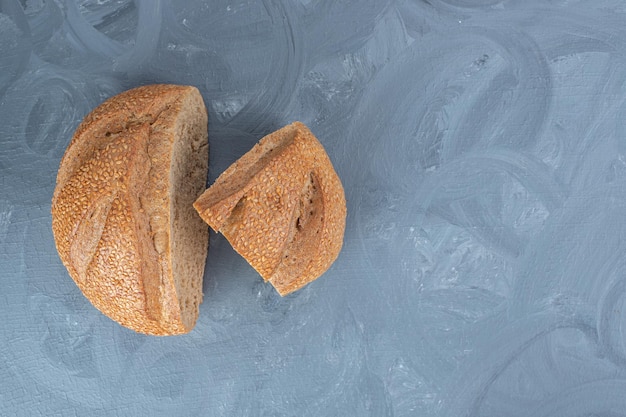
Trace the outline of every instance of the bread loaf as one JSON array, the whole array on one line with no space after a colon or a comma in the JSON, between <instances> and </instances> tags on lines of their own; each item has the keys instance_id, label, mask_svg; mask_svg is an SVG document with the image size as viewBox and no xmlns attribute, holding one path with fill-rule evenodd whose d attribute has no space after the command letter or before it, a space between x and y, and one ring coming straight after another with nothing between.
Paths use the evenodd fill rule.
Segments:
<instances>
[{"instance_id":1,"label":"bread loaf","mask_svg":"<svg viewBox=\"0 0 626 417\"><path fill-rule=\"evenodd\" d=\"M169 335L187 333L194 327L202 297L202 282L208 245L208 229L191 205L205 188L208 165L207 114L200 92L194 87L171 85L150 85L129 90L104 102L85 118L76 131L61 161L52 203L52 225L55 241L61 260L80 289L96 308L117 322L138 332L155 335Z\"/></svg>"},{"instance_id":2,"label":"bread loaf","mask_svg":"<svg viewBox=\"0 0 626 417\"><path fill-rule=\"evenodd\" d=\"M206 192L193 204L199 214L214 230L222 233L238 253L242 255L261 276L272 284L282 296L302 287L317 278L327 270L337 257L342 247L346 215L346 203L342 185L322 145L304 124L296 122L268 135L224 172Z\"/></svg>"}]
</instances>

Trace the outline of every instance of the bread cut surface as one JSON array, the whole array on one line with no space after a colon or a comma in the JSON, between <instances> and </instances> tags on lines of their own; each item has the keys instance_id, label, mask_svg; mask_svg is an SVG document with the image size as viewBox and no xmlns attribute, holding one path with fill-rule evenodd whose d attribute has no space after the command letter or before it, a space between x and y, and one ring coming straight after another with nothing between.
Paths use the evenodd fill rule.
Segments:
<instances>
[{"instance_id":1,"label":"bread cut surface","mask_svg":"<svg viewBox=\"0 0 626 417\"><path fill-rule=\"evenodd\" d=\"M247 153L220 175L213 185L200 196L194 205L199 214L214 230L222 233L236 250L283 296L303 287L323 274L336 259L342 247L346 215L346 205L343 187L322 145L304 124L296 122L265 137Z\"/></svg>"},{"instance_id":2,"label":"bread cut surface","mask_svg":"<svg viewBox=\"0 0 626 417\"><path fill-rule=\"evenodd\" d=\"M207 113L200 93L195 87L172 85L150 85L129 90L107 100L91 112L78 127L61 161L52 202L52 227L58 252L69 273L83 293L97 309L119 323L138 332L155 335L169 335L187 333L194 327L202 297L202 282L208 245L208 229L193 208L193 203L205 188L208 165Z\"/></svg>"}]
</instances>

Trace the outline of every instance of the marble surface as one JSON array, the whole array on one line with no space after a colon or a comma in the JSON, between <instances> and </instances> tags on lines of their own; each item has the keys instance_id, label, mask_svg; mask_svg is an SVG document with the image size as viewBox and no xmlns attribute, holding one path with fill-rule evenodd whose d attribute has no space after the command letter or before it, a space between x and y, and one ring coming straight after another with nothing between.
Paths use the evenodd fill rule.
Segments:
<instances>
[{"instance_id":1,"label":"marble surface","mask_svg":"<svg viewBox=\"0 0 626 417\"><path fill-rule=\"evenodd\" d=\"M0 407L1 416L612 416L626 415L626 2L619 0L299 0L164 1L154 0L0 0ZM83 116L108 97L131 87L156 82L191 84L200 88L210 113L210 182L265 134L296 119L306 123L324 144L345 186L349 211L343 252L327 274L301 291L282 299L233 251L223 237L212 234L199 321L193 333L165 339L140 335L119 326L95 310L75 286L58 258L51 233L50 202L59 161L73 132Z\"/></svg>"}]
</instances>

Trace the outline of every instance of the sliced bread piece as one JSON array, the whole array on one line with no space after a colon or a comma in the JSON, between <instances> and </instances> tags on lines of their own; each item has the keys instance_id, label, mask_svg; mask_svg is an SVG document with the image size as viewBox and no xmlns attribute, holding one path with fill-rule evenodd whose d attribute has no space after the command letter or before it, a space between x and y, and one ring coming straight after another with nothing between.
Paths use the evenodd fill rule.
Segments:
<instances>
[{"instance_id":1,"label":"sliced bread piece","mask_svg":"<svg viewBox=\"0 0 626 417\"><path fill-rule=\"evenodd\" d=\"M187 333L194 327L202 300L202 283L208 245L208 229L191 205L205 188L208 166L207 112L201 95L195 87L171 85L150 85L129 90L107 100L91 112L78 127L61 161L52 203L52 227L58 252L71 277L93 305L110 318L135 331L153 335L170 335Z\"/></svg>"},{"instance_id":2,"label":"sliced bread piece","mask_svg":"<svg viewBox=\"0 0 626 417\"><path fill-rule=\"evenodd\" d=\"M253 268L283 296L304 286L322 275L336 259L342 247L346 216L346 205L343 187L322 145L304 124L296 122L265 137L247 153L227 169L215 182L193 205L199 214L214 230L222 233L237 252L245 258Z\"/></svg>"}]
</instances>

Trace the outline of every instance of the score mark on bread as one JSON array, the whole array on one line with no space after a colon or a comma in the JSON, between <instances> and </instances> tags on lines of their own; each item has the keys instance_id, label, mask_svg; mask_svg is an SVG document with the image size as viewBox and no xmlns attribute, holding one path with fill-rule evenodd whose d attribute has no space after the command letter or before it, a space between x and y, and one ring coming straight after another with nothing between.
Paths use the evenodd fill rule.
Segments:
<instances>
[{"instance_id":1,"label":"score mark on bread","mask_svg":"<svg viewBox=\"0 0 626 417\"><path fill-rule=\"evenodd\" d=\"M304 124L296 122L265 137L254 147L226 170L193 204L199 214L214 230L222 233L236 250L283 296L300 288L322 275L336 259L342 247L346 215L346 203L342 185L322 145Z\"/></svg>"}]
</instances>

